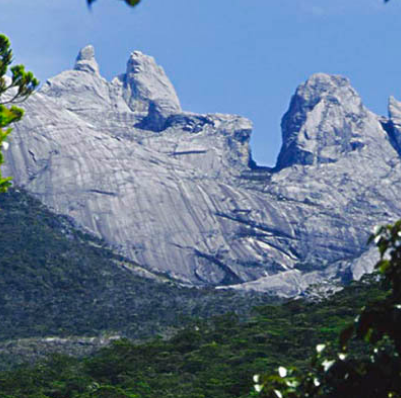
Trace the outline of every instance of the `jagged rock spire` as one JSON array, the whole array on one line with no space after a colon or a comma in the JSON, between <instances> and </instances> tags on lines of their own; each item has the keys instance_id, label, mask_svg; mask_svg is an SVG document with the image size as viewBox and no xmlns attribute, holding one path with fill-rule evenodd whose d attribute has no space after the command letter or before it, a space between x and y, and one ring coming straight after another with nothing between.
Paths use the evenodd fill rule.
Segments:
<instances>
[{"instance_id":1,"label":"jagged rock spire","mask_svg":"<svg viewBox=\"0 0 401 398\"><path fill-rule=\"evenodd\" d=\"M359 133L360 128L355 128L355 123L364 119L367 113L358 94L352 87L348 79L341 76L336 76L320 73L312 76L303 84L299 86L292 99L288 112L283 116L282 125L283 146L278 158L277 168L281 169L295 164L308 165L335 162L346 153L364 146Z\"/></svg>"},{"instance_id":2,"label":"jagged rock spire","mask_svg":"<svg viewBox=\"0 0 401 398\"><path fill-rule=\"evenodd\" d=\"M81 49L77 57L75 65L74 70L83 71L91 73L99 74L99 67L97 62L95 58L95 51L93 45L89 45Z\"/></svg>"},{"instance_id":3,"label":"jagged rock spire","mask_svg":"<svg viewBox=\"0 0 401 398\"><path fill-rule=\"evenodd\" d=\"M124 87L124 97L129 107L135 112L147 114L146 123L146 127L153 130L161 130L165 120L170 114L176 114L181 112L181 108L178 97L173 86L164 71L163 68L157 65L153 57L146 55L139 51L134 51L128 60L126 74L122 76Z\"/></svg>"}]
</instances>

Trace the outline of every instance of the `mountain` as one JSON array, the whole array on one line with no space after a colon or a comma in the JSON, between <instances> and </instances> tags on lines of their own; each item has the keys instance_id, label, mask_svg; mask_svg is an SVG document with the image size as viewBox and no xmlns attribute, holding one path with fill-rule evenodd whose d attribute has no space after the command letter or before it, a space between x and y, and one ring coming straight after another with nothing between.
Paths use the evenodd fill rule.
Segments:
<instances>
[{"instance_id":1,"label":"mountain","mask_svg":"<svg viewBox=\"0 0 401 398\"><path fill-rule=\"evenodd\" d=\"M362 274L371 270L376 259L374 248L367 247L367 239L373 226L397 219L401 213L401 159L401 104L391 98L388 118L377 116L368 110L345 77L315 74L298 88L282 121L283 144L275 168L258 167L252 159L249 144L252 128L251 122L239 116L216 114L201 115L182 111L175 90L163 70L152 58L136 50L130 55L125 73L108 82L100 74L93 47L89 46L80 51L74 68L48 80L42 88L24 104L27 116L16 125L6 162L5 174L14 176L14 181L56 212L71 217L79 226L87 228L141 267L191 285L263 290L286 296L298 295L311 284L324 281L359 279Z\"/></svg>"},{"instance_id":2,"label":"mountain","mask_svg":"<svg viewBox=\"0 0 401 398\"><path fill-rule=\"evenodd\" d=\"M135 341L146 339L156 335L167 336L195 319L203 319L233 311L242 316L248 314L253 306L277 301L268 295L253 292L229 291L183 286L161 276L150 273L131 261L113 252L105 242L76 227L70 218L54 214L36 199L22 190L10 189L7 193L0 195L0 223L1 227L0 242L1 251L0 260L0 370L10 363L34 358L50 352L64 352L81 355L106 344L118 336L127 337Z\"/></svg>"}]
</instances>

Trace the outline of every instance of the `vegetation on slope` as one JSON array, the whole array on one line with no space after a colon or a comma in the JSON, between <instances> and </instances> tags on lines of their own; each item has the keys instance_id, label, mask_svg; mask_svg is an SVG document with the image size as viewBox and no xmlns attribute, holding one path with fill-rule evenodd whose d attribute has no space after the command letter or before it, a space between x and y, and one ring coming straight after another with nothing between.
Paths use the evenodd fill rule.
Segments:
<instances>
[{"instance_id":1,"label":"vegetation on slope","mask_svg":"<svg viewBox=\"0 0 401 398\"><path fill-rule=\"evenodd\" d=\"M272 300L268 295L242 293L233 291L216 291L212 289L185 288L161 278L151 279L140 277L132 270L136 265L111 251L102 241L74 227L67 218L55 215L38 201L21 190L10 189L8 193L0 194L0 246L2 250L0 261L0 341L12 339L51 336L96 336L103 333L124 335L134 339L149 337L170 328L180 327L191 318L203 318L233 310L246 314L252 306Z\"/></svg>"},{"instance_id":2,"label":"vegetation on slope","mask_svg":"<svg viewBox=\"0 0 401 398\"><path fill-rule=\"evenodd\" d=\"M272 300L267 296L241 294L237 292L192 289L180 287L171 282L142 278L120 264L128 261L109 250L103 242L74 227L68 219L55 215L25 192L12 189L0 196L0 244L3 250L0 266L2 277L0 281L0 340L54 335L61 336L91 336L103 333L121 335L133 338L147 338L157 336L153 340L137 345L125 339L120 340L91 357L80 359L57 355L32 367L27 365L12 371L0 373L0 398L9 398L156 397L160 396L183 397L246 397L254 395L252 375L268 372L277 373L278 366L296 367L302 371L307 369L309 356L316 344L327 341L336 342L338 334L355 316L362 305L372 300L381 300L386 294L372 278L367 278L368 282L354 283L328 300L314 303L303 300L294 300L281 304L263 305L254 310L252 318L242 322L235 313L209 319L214 315L236 309L239 314L246 314L253 305ZM165 340L167 327L178 331L186 323L186 328L182 329L170 339ZM10 359L0 355L1 367L5 367Z\"/></svg>"},{"instance_id":3,"label":"vegetation on slope","mask_svg":"<svg viewBox=\"0 0 401 398\"><path fill-rule=\"evenodd\" d=\"M0 373L0 397L53 398L107 397L111 398L136 397L151 398L155 397L196 398L208 397L212 398L239 397L253 395L253 375L266 371L275 372L278 366L296 366L304 370L307 366L307 359L317 343L324 341L335 341L340 330L353 319L364 302L382 297L383 293L375 283L355 283L328 300L318 303L312 303L301 300L291 301L281 305L267 305L257 308L252 318L240 323L235 315L226 314L209 321L196 321L167 341L157 338L145 344L135 345L127 340L117 341L94 356L82 360L59 356L31 367L23 367L17 370Z\"/></svg>"}]
</instances>

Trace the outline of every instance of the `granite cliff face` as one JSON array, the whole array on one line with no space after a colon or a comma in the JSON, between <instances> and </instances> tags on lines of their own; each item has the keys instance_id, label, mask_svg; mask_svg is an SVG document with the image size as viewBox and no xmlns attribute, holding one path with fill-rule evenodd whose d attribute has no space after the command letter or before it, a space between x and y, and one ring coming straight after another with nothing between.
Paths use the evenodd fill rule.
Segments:
<instances>
[{"instance_id":1,"label":"granite cliff face","mask_svg":"<svg viewBox=\"0 0 401 398\"><path fill-rule=\"evenodd\" d=\"M282 295L297 295L310 284L324 280L357 278L371 270L375 260L375 251L365 245L373 225L397 219L401 213L401 126L401 104L391 98L388 120L368 111L346 78L321 74L314 75L298 88L283 119L283 145L275 169L256 167L250 156L249 142L252 126L248 120L234 115L200 115L182 111L174 89L164 72L152 58L137 51L131 54L125 73L108 82L100 75L92 46L80 51L75 67L49 80L40 91L25 103L26 117L16 126L7 156L6 172L14 177L15 183L24 187L57 212L71 216L80 224L106 240L142 266L194 285L232 286L238 288L270 290Z\"/></svg>"}]
</instances>

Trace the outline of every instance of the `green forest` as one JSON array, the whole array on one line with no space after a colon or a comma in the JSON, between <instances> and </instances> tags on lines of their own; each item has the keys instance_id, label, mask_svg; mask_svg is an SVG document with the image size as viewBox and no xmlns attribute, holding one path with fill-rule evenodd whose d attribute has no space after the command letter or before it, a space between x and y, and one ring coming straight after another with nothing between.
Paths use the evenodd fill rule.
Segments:
<instances>
[{"instance_id":1,"label":"green forest","mask_svg":"<svg viewBox=\"0 0 401 398\"><path fill-rule=\"evenodd\" d=\"M278 305L267 305L256 307L248 320L242 321L234 314L228 314L205 321L199 320L186 327L170 339L166 340L159 336L146 343L134 344L126 339L119 340L92 356L81 359L56 355L31 367L23 366L0 374L1 397L63 398L72 397L182 397L243 397L254 396L253 374L276 373L278 366L295 367L306 372L310 366L309 357L319 343L327 341L337 345L339 332L354 319L363 303L382 298L386 294L371 277L362 282L354 283L328 300L315 303L302 300L294 300Z\"/></svg>"},{"instance_id":2,"label":"green forest","mask_svg":"<svg viewBox=\"0 0 401 398\"><path fill-rule=\"evenodd\" d=\"M300 299L281 300L265 294L184 287L159 275L143 278L140 267L114 252L102 241L75 227L69 218L56 215L21 189L12 188L0 196L0 222L3 227L0 242L2 248L0 306L2 316L0 354L0 397L39 397L43 398L94 397L245 397L259 395L266 397L338 396L338 387L345 388L344 397L354 397L368 379L374 383L369 397L398 397L401 390L400 332L400 258L401 222L380 228L372 238L383 256L376 273L351 284L330 297L315 295ZM114 336L115 342L99 351L100 345L87 352L82 341L73 341L78 337L91 339L95 336ZM64 337L63 346L51 350L41 339L50 336ZM28 339L31 345L28 354L23 348ZM330 387L328 391L322 388L324 381ZM377 380L390 382L384 385ZM351 387L346 380L353 380Z\"/></svg>"}]
</instances>

